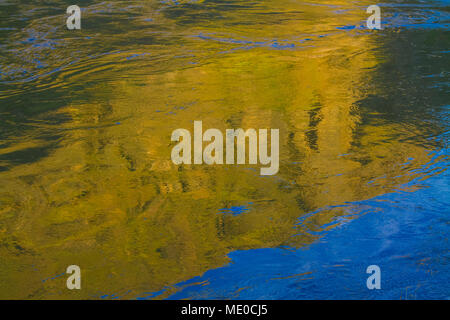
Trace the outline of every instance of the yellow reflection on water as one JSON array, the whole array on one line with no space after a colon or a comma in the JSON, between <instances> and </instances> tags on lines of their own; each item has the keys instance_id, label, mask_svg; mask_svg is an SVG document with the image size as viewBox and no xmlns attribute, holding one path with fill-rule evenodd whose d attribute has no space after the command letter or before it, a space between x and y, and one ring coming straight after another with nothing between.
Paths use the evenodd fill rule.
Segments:
<instances>
[{"instance_id":1,"label":"yellow reflection on water","mask_svg":"<svg viewBox=\"0 0 450 320\"><path fill-rule=\"evenodd\" d=\"M411 179L400 164L413 157L417 166L429 160L425 150L406 141L395 140L391 134L400 129L393 123L364 123L357 103L371 93L372 74L382 59L371 50L377 45L374 35L355 32L339 32L305 41L303 46L279 48L264 45L247 48L200 37L190 40L188 46L203 57L195 63L174 68L143 60L139 66L139 75L122 77L107 70L96 74L100 80L86 90L87 101L69 104L53 113L68 116L71 120L52 128L62 136L51 153L38 161L14 166L1 173L0 200L0 298L52 299L57 298L94 298L104 294L116 294L124 298L136 298L144 293L168 289L157 298L165 298L176 289L173 285L226 264L229 251L286 245L297 247L308 245L319 237L311 232L333 227L333 221L341 212L332 210L313 215L297 226L298 218L318 208L371 198ZM202 120L204 129L251 128L280 128L280 170L276 176L261 177L257 166L201 165L175 166L170 159L172 131L178 128L193 129L193 120ZM302 6L309 15L305 20L291 18L288 7L270 3L272 11L280 10L286 19L276 25L261 21L260 25L230 27L235 36L276 38L280 35L336 31L336 25L358 24L365 14L332 15L319 6ZM82 269L82 291L70 291L65 288L65 268L74 263ZM31 133L4 153L41 145L42 141ZM245 205L248 210L239 215L223 214L219 209ZM217 26L203 26L203 33L220 31ZM101 82L101 77L116 77L113 81ZM347 1L328 1L343 5Z\"/></svg>"}]
</instances>

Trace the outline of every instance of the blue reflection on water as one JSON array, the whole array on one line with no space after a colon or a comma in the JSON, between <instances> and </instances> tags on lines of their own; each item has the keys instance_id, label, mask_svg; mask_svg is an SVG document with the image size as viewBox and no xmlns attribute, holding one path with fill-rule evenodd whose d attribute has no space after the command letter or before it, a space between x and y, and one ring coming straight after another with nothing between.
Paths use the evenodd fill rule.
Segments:
<instances>
[{"instance_id":1,"label":"blue reflection on water","mask_svg":"<svg viewBox=\"0 0 450 320\"><path fill-rule=\"evenodd\" d=\"M339 226L325 233L320 240L305 248L267 248L232 252L229 256L232 262L226 266L206 272L203 276L194 278L178 285L182 290L172 295L169 299L227 299L231 298L238 299L450 299L450 278L448 267L450 255L448 239L449 229L448 215L450 211L450 176L447 170L424 181L413 181L406 186L421 184L422 188L414 192L400 191L383 195L369 200L346 204L348 216L359 215L357 219L341 220ZM367 277L366 267L374 264L381 267L381 290L368 290L366 284ZM444 161L434 163L432 167L445 170L449 163ZM443 149L434 153L436 157L449 156L449 149Z\"/></svg>"},{"instance_id":2,"label":"blue reflection on water","mask_svg":"<svg viewBox=\"0 0 450 320\"><path fill-rule=\"evenodd\" d=\"M219 209L219 213L223 214L227 214L228 213L234 215L239 215L245 212L250 210L251 209L247 206L243 205L239 206L232 206L228 208L225 208ZM250 205L253 203L249 202L248 205Z\"/></svg>"}]
</instances>

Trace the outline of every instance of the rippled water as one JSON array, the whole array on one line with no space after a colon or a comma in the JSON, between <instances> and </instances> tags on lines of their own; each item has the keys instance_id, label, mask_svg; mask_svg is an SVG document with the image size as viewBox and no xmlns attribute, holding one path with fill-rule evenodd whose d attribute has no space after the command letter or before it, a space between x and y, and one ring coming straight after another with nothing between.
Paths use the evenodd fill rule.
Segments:
<instances>
[{"instance_id":1,"label":"rippled water","mask_svg":"<svg viewBox=\"0 0 450 320\"><path fill-rule=\"evenodd\" d=\"M382 31L369 31L366 27L368 1L115 1L77 1L82 10L82 30L66 30L66 9L73 1L25 1L0 0L0 298L51 299L55 298L160 299L196 298L303 299L321 298L446 299L450 297L449 256L449 83L449 1L391 1L382 5ZM203 128L280 128L280 170L276 176L260 176L256 166L175 166L170 159L172 130L193 127L193 120L203 120ZM82 269L82 290L67 291L65 269L74 263ZM381 266L382 290L366 289L366 267L373 264Z\"/></svg>"}]
</instances>

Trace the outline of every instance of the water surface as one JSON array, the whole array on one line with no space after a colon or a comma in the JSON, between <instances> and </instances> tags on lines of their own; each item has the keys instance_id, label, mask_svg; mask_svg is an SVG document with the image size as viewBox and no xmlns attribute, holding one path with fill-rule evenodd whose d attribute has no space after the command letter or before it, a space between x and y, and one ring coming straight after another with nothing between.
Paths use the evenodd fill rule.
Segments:
<instances>
[{"instance_id":1,"label":"water surface","mask_svg":"<svg viewBox=\"0 0 450 320\"><path fill-rule=\"evenodd\" d=\"M369 299L445 299L449 297L449 148L449 1L393 1L382 3L382 30L366 30L368 1L110 1L82 1L82 30L67 30L65 10L73 2L52 0L41 3L8 0L0 2L0 298L51 299L103 298L108 299L222 298L227 299ZM276 176L259 176L259 166L175 166L170 159L172 131L179 128L193 129L193 120L203 120L203 128L280 128L280 170ZM372 292L366 288L366 266L378 264L382 271L382 290ZM74 263L82 269L82 290L67 291L65 269Z\"/></svg>"}]
</instances>

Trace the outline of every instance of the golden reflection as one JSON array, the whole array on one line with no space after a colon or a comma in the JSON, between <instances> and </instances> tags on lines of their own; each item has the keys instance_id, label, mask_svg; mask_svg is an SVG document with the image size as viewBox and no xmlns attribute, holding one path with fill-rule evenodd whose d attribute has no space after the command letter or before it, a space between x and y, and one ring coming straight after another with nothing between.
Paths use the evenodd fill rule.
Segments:
<instances>
[{"instance_id":1,"label":"golden reflection","mask_svg":"<svg viewBox=\"0 0 450 320\"><path fill-rule=\"evenodd\" d=\"M1 173L0 200L0 298L95 298L103 294L115 294L123 298L135 298L145 293L167 289L158 298L165 298L176 289L173 285L225 264L229 251L285 245L300 247L318 239L308 231L319 231L334 220L339 211L328 211L306 218L300 226L296 225L298 217L322 207L370 198L389 191L412 178L401 165L413 157L417 166L429 160L425 149L404 141L395 141L391 133L401 129L392 124L364 123L357 103L370 94L378 94L364 89L381 58L374 55L372 48L377 45L372 35L338 32L294 48L276 48L269 46L244 48L197 37L188 44L197 51L212 50L195 64L159 72L161 66L141 64L142 74L137 79L117 77L113 82L98 82L86 91L91 98L86 102L69 104L53 113L70 117L70 121L52 129L61 134L57 148L39 161L15 166ZM261 177L257 166L203 165L175 166L170 159L172 131L178 128L192 128L194 120L202 120L204 128L217 128L223 131L228 128L280 128L280 171L275 177ZM365 14L327 15L321 6L308 6L309 17L305 21L288 18L278 25L238 26L233 36L277 38L279 34L311 33L336 30L336 25L358 24ZM70 291L65 288L65 268L74 263L82 269L82 291ZM219 209L245 205L249 210L239 215L223 214ZM41 142L30 138L13 148L25 148ZM272 4L272 10L288 11L285 6ZM210 26L206 31L218 31L218 27ZM328 1L345 6L346 1Z\"/></svg>"}]
</instances>

